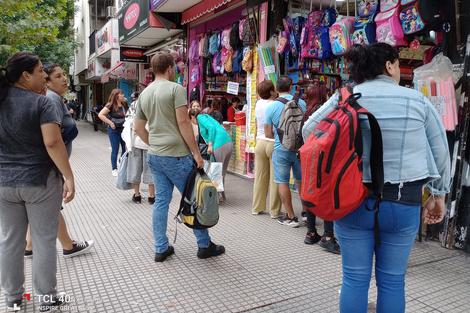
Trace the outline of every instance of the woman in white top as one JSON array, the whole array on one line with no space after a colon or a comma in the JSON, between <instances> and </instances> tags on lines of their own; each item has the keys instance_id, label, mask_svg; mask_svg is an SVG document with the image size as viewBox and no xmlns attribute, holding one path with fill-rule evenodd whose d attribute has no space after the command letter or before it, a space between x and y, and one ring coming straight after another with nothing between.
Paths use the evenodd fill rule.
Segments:
<instances>
[{"instance_id":1,"label":"woman in white top","mask_svg":"<svg viewBox=\"0 0 470 313\"><path fill-rule=\"evenodd\" d=\"M265 112L267 108L277 96L277 92L272 81L266 80L257 85L257 91L261 99L256 102L255 113L257 124L257 133L255 151L255 158L256 162L255 171L255 176L253 192L253 197L252 214L257 215L265 211L267 207L266 202L268 191L268 186L270 191L269 208L271 218L278 218L281 213L281 207L282 203L278 191L278 185L274 181L274 173L272 161L272 156L274 149L274 139L266 138L264 127L269 127L264 124L265 118Z\"/></svg>"}]
</instances>

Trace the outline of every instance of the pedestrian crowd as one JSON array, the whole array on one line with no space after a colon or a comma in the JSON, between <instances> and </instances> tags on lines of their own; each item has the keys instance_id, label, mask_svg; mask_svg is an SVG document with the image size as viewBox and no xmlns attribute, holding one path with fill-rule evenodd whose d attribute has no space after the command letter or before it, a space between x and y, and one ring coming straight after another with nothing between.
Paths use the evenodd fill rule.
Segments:
<instances>
[{"instance_id":1,"label":"pedestrian crowd","mask_svg":"<svg viewBox=\"0 0 470 313\"><path fill-rule=\"evenodd\" d=\"M310 175L303 168L296 151L286 148L281 130L286 108L292 101L301 111L303 142L315 133L315 129L343 100L339 91L331 94L324 85L316 83L306 92L306 101L293 96L293 82L289 76L280 76L275 84L269 80L261 81L256 88L260 99L255 103L256 133L255 157L256 161L251 214L254 218L266 212L281 225L295 227L306 222L307 232L303 240L307 244L317 244L326 250L342 256L343 278L340 300L340 312L367 312L368 291L375 259L375 277L378 288L377 312L405 312L404 282L407 263L420 221L422 187L426 187L432 195L424 204L422 217L427 224L440 223L445 211L445 197L450 187L450 163L446 135L438 114L426 97L414 90L399 86L400 73L397 50L386 44L372 44L367 46L353 45L346 54L355 82L352 92L362 95L357 102L375 116L382 130L383 146L384 187L379 212L369 209L377 202L373 195L369 196L352 212L335 221L323 221L324 231L321 236L316 229L316 215L301 201L300 221L296 213L289 183L292 175L300 195ZM67 204L75 198L74 176L68 160L72 151L72 142L79 132L74 122L81 116L81 106L74 102L67 104L61 99L68 87L64 72L58 64L44 64L33 54L21 52L12 56L0 70L0 260L1 282L8 310L13 310L22 305L24 276L24 258L33 258L33 284L38 295L50 295L40 304L39 312L53 312L63 304L64 294L56 291L56 237L61 242L64 258L91 252L93 240L73 241L67 230L62 203ZM128 104L121 89L112 89L106 105L93 108L94 115L106 124L111 147L111 175L119 176L118 159L127 158L126 181L135 189L131 201L140 205L143 201L140 186L142 182L149 186L148 203L153 205L152 220L156 262L165 262L175 251L166 234L169 208L175 186L183 194L188 175L193 168L203 169L206 163L214 159L222 164L223 186L233 148L232 140L222 125L224 121L233 122L241 104L239 97L231 98L231 106L225 97L207 103L194 99L189 105L186 90L175 81L175 61L169 53L157 52L150 62L155 78L141 93L132 93L132 102ZM198 248L195 254L200 260L225 254L225 246L215 243L206 229L193 229ZM370 129L364 120L361 125L364 150L362 161L364 186L371 188L370 141ZM219 194L219 203L226 201L225 187ZM200 149L201 141L207 146L203 154ZM378 232L381 239L380 246L375 240ZM209 161L203 158L207 153Z\"/></svg>"}]
</instances>

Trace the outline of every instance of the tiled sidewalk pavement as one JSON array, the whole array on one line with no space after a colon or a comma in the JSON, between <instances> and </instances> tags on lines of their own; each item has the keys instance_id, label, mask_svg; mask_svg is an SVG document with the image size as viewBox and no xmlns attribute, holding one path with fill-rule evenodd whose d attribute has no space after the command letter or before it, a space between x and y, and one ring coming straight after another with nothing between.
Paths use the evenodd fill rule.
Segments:
<instances>
[{"instance_id":1,"label":"tiled sidewalk pavement","mask_svg":"<svg viewBox=\"0 0 470 313\"><path fill-rule=\"evenodd\" d=\"M119 191L114 186L114 179L111 175L109 141L106 133L94 132L91 124L78 122L80 133L74 144L71 162L76 177L77 195L72 203L65 205L64 213L72 238L81 240L90 239L96 241L92 253L69 259L62 258L59 242L58 273L58 290L67 292L72 298L65 312L304 312L338 312L339 292L341 284L341 256L332 254L317 246L310 246L303 243L306 228L304 224L296 229L280 225L267 214L256 216L251 215L252 182L234 175L227 176L227 201L220 206L220 223L210 230L213 241L226 245L226 255L201 261L196 257L197 247L193 232L181 224L178 228L178 239L175 245L175 254L162 263L155 263L151 222L152 208L144 201L139 206L131 202L133 191ZM406 282L407 312L470 312L470 257L462 252L447 250L432 242L416 242L411 255ZM174 236L175 225L172 219L180 200L179 194L176 190L171 204L168 232L171 241ZM26 275L25 292L33 294L31 271L31 260L25 260ZM37 312L38 304L34 298L25 302L22 312ZM374 312L376 292L375 283L371 281L369 312ZM295 192L293 200L300 215L300 200ZM0 297L0 312L5 309L3 297ZM143 186L143 200L148 196L147 186ZM319 232L323 231L322 222L318 220Z\"/></svg>"}]
</instances>

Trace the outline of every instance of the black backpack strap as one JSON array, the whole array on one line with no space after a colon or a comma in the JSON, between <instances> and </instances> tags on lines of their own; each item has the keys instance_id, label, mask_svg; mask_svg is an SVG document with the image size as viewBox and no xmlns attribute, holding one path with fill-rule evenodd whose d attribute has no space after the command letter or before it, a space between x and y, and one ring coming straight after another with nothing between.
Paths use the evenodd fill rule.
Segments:
<instances>
[{"instance_id":1,"label":"black backpack strap","mask_svg":"<svg viewBox=\"0 0 470 313\"><path fill-rule=\"evenodd\" d=\"M279 101L285 104L289 101L283 97L276 97L278 98L274 99L274 101Z\"/></svg>"}]
</instances>

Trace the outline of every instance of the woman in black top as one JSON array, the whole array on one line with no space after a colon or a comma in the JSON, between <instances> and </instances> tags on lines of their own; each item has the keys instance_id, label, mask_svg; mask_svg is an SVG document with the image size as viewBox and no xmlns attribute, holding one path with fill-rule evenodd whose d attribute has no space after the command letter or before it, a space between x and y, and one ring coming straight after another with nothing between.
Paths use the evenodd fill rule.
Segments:
<instances>
[{"instance_id":1,"label":"woman in black top","mask_svg":"<svg viewBox=\"0 0 470 313\"><path fill-rule=\"evenodd\" d=\"M113 89L108 99L108 102L104 108L100 112L98 116L104 122L108 124L108 133L111 145L112 150L111 155L112 175L117 177L117 158L119 150L119 145L121 145L121 155L123 154L126 148L125 143L121 136L123 128L127 106L124 102L124 95L122 89Z\"/></svg>"}]
</instances>

